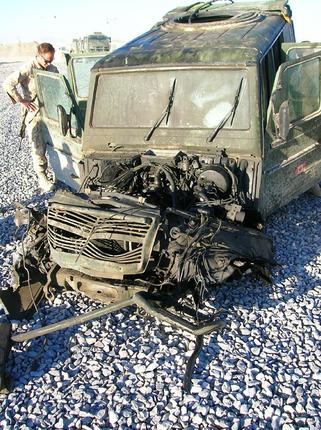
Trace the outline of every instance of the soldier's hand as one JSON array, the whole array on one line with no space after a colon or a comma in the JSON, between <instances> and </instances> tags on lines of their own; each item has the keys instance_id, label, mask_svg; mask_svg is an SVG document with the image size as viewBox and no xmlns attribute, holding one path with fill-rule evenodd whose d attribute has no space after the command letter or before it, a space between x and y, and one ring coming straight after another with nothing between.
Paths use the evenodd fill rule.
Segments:
<instances>
[{"instance_id":1,"label":"soldier's hand","mask_svg":"<svg viewBox=\"0 0 321 430\"><path fill-rule=\"evenodd\" d=\"M19 103L22 104L27 110L32 111L37 111L38 109L38 108L33 102L29 102L29 101L24 100Z\"/></svg>"}]
</instances>

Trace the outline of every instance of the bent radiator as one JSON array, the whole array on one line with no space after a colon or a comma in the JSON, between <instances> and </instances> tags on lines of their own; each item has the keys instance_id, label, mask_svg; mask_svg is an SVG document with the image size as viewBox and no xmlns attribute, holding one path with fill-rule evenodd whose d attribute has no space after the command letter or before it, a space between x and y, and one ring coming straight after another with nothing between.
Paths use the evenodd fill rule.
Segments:
<instances>
[{"instance_id":1,"label":"bent radiator","mask_svg":"<svg viewBox=\"0 0 321 430\"><path fill-rule=\"evenodd\" d=\"M124 203L110 199L106 199L106 206L102 207L97 206L79 197L58 193L49 203L47 220L50 251L53 261L63 268L70 268L92 276L114 279L122 279L124 275L133 275L143 273L151 259L151 254L160 223L159 211L155 208L130 205L124 207Z\"/></svg>"}]
</instances>

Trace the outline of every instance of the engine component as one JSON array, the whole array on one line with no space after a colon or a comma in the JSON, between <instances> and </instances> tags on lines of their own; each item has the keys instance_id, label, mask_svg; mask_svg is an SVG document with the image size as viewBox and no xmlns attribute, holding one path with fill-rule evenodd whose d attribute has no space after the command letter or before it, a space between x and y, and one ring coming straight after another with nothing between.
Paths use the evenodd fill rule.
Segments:
<instances>
[{"instance_id":1,"label":"engine component","mask_svg":"<svg viewBox=\"0 0 321 430\"><path fill-rule=\"evenodd\" d=\"M214 195L219 195L223 197L231 193L232 184L232 180L230 175L222 166L218 165L214 165L209 168L201 172L198 178L198 183L201 187L205 189L206 194L210 194L214 193Z\"/></svg>"},{"instance_id":2,"label":"engine component","mask_svg":"<svg viewBox=\"0 0 321 430\"><path fill-rule=\"evenodd\" d=\"M246 197L249 193L247 175L247 160L241 160L237 161L228 157L225 151L220 151L214 156L207 156L188 155L181 152L171 159L156 157L150 154L124 159L116 159L105 161L87 159L87 173L85 181L90 190L90 194L98 192L102 195L106 192L117 192L145 198L147 202L157 205L162 211L169 206L185 210L194 206L206 204L214 214L224 218L241 222L245 218L245 213L241 215L235 215L251 207L252 201ZM240 205L242 210L231 209L230 204ZM98 171L92 167L97 166Z\"/></svg>"}]
</instances>

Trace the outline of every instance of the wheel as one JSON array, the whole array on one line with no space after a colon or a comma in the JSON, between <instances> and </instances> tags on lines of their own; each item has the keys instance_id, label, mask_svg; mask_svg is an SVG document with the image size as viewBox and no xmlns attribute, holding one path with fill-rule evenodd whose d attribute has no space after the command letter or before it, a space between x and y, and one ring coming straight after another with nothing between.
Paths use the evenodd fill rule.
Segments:
<instances>
[{"instance_id":1,"label":"wheel","mask_svg":"<svg viewBox=\"0 0 321 430\"><path fill-rule=\"evenodd\" d=\"M321 197L321 188L319 183L316 184L316 185L312 187L309 191L310 193L317 197Z\"/></svg>"}]
</instances>

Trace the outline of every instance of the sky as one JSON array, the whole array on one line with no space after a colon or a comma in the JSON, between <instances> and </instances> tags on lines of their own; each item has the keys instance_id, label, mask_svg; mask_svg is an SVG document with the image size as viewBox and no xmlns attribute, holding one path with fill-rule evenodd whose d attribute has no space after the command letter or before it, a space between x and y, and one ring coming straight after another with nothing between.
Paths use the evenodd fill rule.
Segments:
<instances>
[{"instance_id":1,"label":"sky","mask_svg":"<svg viewBox=\"0 0 321 430\"><path fill-rule=\"evenodd\" d=\"M95 31L100 31L110 36L112 40L126 42L145 32L155 23L161 19L166 12L178 6L193 4L196 0L164 0L158 1L144 0L56 0L49 2L43 0L13 0L0 3L0 43L32 42L32 41L53 43L55 47L69 46L73 38L81 37ZM296 31L297 41L308 40L315 42L321 42L321 28L320 24L321 0L288 0L293 11L293 15Z\"/></svg>"}]
</instances>

